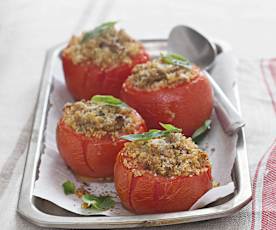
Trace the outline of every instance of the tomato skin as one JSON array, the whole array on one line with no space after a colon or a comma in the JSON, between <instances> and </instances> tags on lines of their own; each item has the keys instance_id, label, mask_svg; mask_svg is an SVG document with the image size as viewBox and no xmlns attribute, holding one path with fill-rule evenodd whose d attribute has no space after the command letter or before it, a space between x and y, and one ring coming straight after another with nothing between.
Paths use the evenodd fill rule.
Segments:
<instances>
[{"instance_id":1,"label":"tomato skin","mask_svg":"<svg viewBox=\"0 0 276 230\"><path fill-rule=\"evenodd\" d=\"M88 63L74 64L70 58L62 54L61 56L66 84L69 91L76 100L86 99L86 100L90 99L94 95L101 94L112 95L119 98L122 84L131 73L132 70L135 65L147 62L149 59L149 57L145 50L142 49L141 52L132 59L132 64L123 64L114 68L102 70L96 65L92 63Z\"/></svg>"},{"instance_id":2,"label":"tomato skin","mask_svg":"<svg viewBox=\"0 0 276 230\"><path fill-rule=\"evenodd\" d=\"M178 176L173 178L169 178L160 176L155 176L147 172L141 176L134 176L132 171L123 165L124 156L120 152L117 157L114 169L114 180L116 189L123 205L129 210L137 214L147 214L171 212L182 211L188 210L202 195L212 188L212 183L211 170L209 167L208 171L192 177L184 176Z\"/></svg>"},{"instance_id":3,"label":"tomato skin","mask_svg":"<svg viewBox=\"0 0 276 230\"><path fill-rule=\"evenodd\" d=\"M61 118L58 124L56 132L57 142L58 149L62 157L66 163L72 170L77 176L89 178L104 178L113 177L115 160L118 153L123 147L126 141L118 138L112 139L110 135L107 135L100 138L94 137L89 138L82 134L77 133L71 128L64 123ZM141 133L146 131L146 127L144 123L133 133Z\"/></svg>"},{"instance_id":4,"label":"tomato skin","mask_svg":"<svg viewBox=\"0 0 276 230\"><path fill-rule=\"evenodd\" d=\"M211 115L213 105L212 90L209 82L204 76L197 76L196 78L189 82L182 83L170 88L162 88L156 91L147 91L135 88L127 81L122 85L121 97L128 105L136 109L146 121L148 128L161 128L158 122L174 124L177 127L182 128L183 132L186 136L191 136L195 130L201 126Z\"/></svg>"}]
</instances>

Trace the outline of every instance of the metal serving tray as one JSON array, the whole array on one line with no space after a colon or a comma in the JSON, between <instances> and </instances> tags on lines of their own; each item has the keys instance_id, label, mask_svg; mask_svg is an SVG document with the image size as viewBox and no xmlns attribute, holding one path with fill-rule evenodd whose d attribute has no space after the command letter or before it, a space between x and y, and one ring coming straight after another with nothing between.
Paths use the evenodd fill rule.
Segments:
<instances>
[{"instance_id":1,"label":"metal serving tray","mask_svg":"<svg viewBox=\"0 0 276 230\"><path fill-rule=\"evenodd\" d=\"M55 205L48 201L32 196L35 181L38 175L38 171L40 163L40 158L44 145L44 132L49 104L49 97L51 92L54 66L59 59L59 55L61 50L66 44L61 44L49 50L46 57L36 108L36 113L34 118L31 138L28 148L24 172L18 204L17 210L23 217L34 224L41 226L55 228L79 228L83 229L94 228L120 228L150 226L156 226L194 222L228 216L236 212L246 205L251 199L252 194L244 132L243 128L239 133L237 148L237 154L232 173L233 180L235 184L235 192L227 197L213 203L204 208L192 211L187 211L161 214L141 215L112 217L100 216L82 216L71 213ZM144 40L143 42L153 56L158 55L160 51L166 49L166 40ZM236 98L239 98L237 86L235 88ZM222 51L221 47L217 44L218 50ZM237 101L238 106L239 108L239 101Z\"/></svg>"}]
</instances>

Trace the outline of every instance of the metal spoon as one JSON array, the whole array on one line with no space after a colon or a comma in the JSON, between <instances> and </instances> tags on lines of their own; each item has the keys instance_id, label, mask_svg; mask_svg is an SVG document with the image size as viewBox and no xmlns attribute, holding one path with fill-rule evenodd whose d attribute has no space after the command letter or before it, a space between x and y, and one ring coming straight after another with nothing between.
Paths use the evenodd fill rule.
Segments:
<instances>
[{"instance_id":1,"label":"metal spoon","mask_svg":"<svg viewBox=\"0 0 276 230\"><path fill-rule=\"evenodd\" d=\"M189 59L193 63L194 63L202 69L208 69L213 63L217 54L215 45L212 43L205 37L201 34L195 30L187 26L180 25L173 28L170 33L168 41L168 50L171 51L176 52L183 55Z\"/></svg>"},{"instance_id":2,"label":"metal spoon","mask_svg":"<svg viewBox=\"0 0 276 230\"><path fill-rule=\"evenodd\" d=\"M214 80L205 70L208 70L213 64L215 60L217 53L216 49L214 44L210 42L207 38L195 30L187 26L180 25L173 28L170 33L168 41L168 51L170 52L177 53L183 55L202 69L203 69L206 76L210 82L213 88L215 97L215 101L214 105L215 107L216 113L225 132L231 135L237 132L240 128L244 126L245 124L236 108L233 105L216 82Z\"/></svg>"}]
</instances>

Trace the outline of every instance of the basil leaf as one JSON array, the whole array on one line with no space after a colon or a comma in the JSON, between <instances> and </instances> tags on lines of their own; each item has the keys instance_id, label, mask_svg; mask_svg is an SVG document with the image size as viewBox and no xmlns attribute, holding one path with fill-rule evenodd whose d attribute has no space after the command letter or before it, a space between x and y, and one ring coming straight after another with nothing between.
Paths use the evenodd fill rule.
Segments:
<instances>
[{"instance_id":1,"label":"basil leaf","mask_svg":"<svg viewBox=\"0 0 276 230\"><path fill-rule=\"evenodd\" d=\"M171 133L174 132L181 132L182 130L170 124L166 124L160 123L160 124L165 130L152 129L147 132L139 134L133 134L121 136L120 138L123 139L130 141L139 141L143 140L144 141L160 137L166 136Z\"/></svg>"},{"instance_id":2,"label":"basil leaf","mask_svg":"<svg viewBox=\"0 0 276 230\"><path fill-rule=\"evenodd\" d=\"M119 106L119 107L123 106L127 106L126 104L119 99L109 95L96 95L94 96L93 96L91 100L96 103L101 103L115 106Z\"/></svg>"},{"instance_id":3,"label":"basil leaf","mask_svg":"<svg viewBox=\"0 0 276 230\"><path fill-rule=\"evenodd\" d=\"M182 132L182 129L180 129L170 124L168 124L158 123L166 130L172 132Z\"/></svg>"},{"instance_id":4,"label":"basil leaf","mask_svg":"<svg viewBox=\"0 0 276 230\"><path fill-rule=\"evenodd\" d=\"M71 181L67 180L69 181L64 182L62 186L63 186L64 192L66 195L73 194L74 194L76 189L75 184Z\"/></svg>"},{"instance_id":5,"label":"basil leaf","mask_svg":"<svg viewBox=\"0 0 276 230\"><path fill-rule=\"evenodd\" d=\"M173 54L167 54L161 53L161 61L166 64L170 64L179 66L189 69L193 68L191 63L188 59L181 55L172 53Z\"/></svg>"},{"instance_id":6,"label":"basil leaf","mask_svg":"<svg viewBox=\"0 0 276 230\"><path fill-rule=\"evenodd\" d=\"M118 22L114 21L109 21L111 22L107 22L102 24L91 31L86 32L83 37L81 41L81 43L83 43L87 41L100 35L102 32L111 28Z\"/></svg>"},{"instance_id":7,"label":"basil leaf","mask_svg":"<svg viewBox=\"0 0 276 230\"><path fill-rule=\"evenodd\" d=\"M93 205L94 203L98 202L98 197L88 194L84 194L82 197L82 201L85 203L89 206Z\"/></svg>"},{"instance_id":8,"label":"basil leaf","mask_svg":"<svg viewBox=\"0 0 276 230\"><path fill-rule=\"evenodd\" d=\"M87 204L89 208L102 211L107 210L114 207L115 203L115 201L111 198L113 197L107 196L96 196L88 194L86 194L82 196L82 198L83 202Z\"/></svg>"},{"instance_id":9,"label":"basil leaf","mask_svg":"<svg viewBox=\"0 0 276 230\"><path fill-rule=\"evenodd\" d=\"M185 57L181 55L173 53L169 54L171 55L167 55L174 59L187 62L190 63L188 59Z\"/></svg>"},{"instance_id":10,"label":"basil leaf","mask_svg":"<svg viewBox=\"0 0 276 230\"><path fill-rule=\"evenodd\" d=\"M139 134L134 134L126 135L119 137L122 139L128 140L129 141L148 140L159 137L164 136L164 131L156 130L149 130L151 131Z\"/></svg>"},{"instance_id":11,"label":"basil leaf","mask_svg":"<svg viewBox=\"0 0 276 230\"><path fill-rule=\"evenodd\" d=\"M209 129L210 131L211 125L211 120L206 120L203 125L194 132L192 136L193 141L197 143L202 139L207 132Z\"/></svg>"},{"instance_id":12,"label":"basil leaf","mask_svg":"<svg viewBox=\"0 0 276 230\"><path fill-rule=\"evenodd\" d=\"M105 210L107 210L114 207L115 205L115 201L111 198L113 197L107 196L100 196L99 198L98 209Z\"/></svg>"}]
</instances>

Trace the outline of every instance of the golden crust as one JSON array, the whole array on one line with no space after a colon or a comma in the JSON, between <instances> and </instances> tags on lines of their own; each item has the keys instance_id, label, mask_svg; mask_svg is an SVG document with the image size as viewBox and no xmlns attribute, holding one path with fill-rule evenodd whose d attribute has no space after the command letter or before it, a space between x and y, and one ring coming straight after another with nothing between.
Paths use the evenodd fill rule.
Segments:
<instances>
[{"instance_id":1,"label":"golden crust","mask_svg":"<svg viewBox=\"0 0 276 230\"><path fill-rule=\"evenodd\" d=\"M143 121L138 117L136 111L129 107L122 107L114 106L106 104L99 103L95 103L91 101L85 101L83 100L78 102L72 103L67 103L64 107L64 112L62 120L64 121L64 123L73 129L78 133L83 134L88 137L101 137L105 135L109 134L113 137L118 137L122 133L132 133L141 125Z\"/></svg>"},{"instance_id":2,"label":"golden crust","mask_svg":"<svg viewBox=\"0 0 276 230\"><path fill-rule=\"evenodd\" d=\"M156 90L167 87L172 87L180 83L188 82L200 75L200 69L193 65L191 69L180 66L170 64L166 64L161 61L161 59L155 59L144 64L136 65L132 72L132 75L128 78L127 82L139 89L147 90L151 91Z\"/></svg>"},{"instance_id":3,"label":"golden crust","mask_svg":"<svg viewBox=\"0 0 276 230\"><path fill-rule=\"evenodd\" d=\"M200 174L207 171L211 166L208 158L208 154L202 150L193 142L191 138L187 138L180 133L172 133L168 135L169 136L143 141L128 142L122 152L124 156L124 160L123 162L124 166L132 170L135 176L141 176L146 171L147 171L153 174L170 177L177 176L191 176Z\"/></svg>"},{"instance_id":4,"label":"golden crust","mask_svg":"<svg viewBox=\"0 0 276 230\"><path fill-rule=\"evenodd\" d=\"M73 36L70 41L67 47L63 51L63 55L70 58L74 64L88 63L92 63L98 66L102 69L110 68L122 64L131 64L132 60L130 59L141 52L142 44L136 41L132 38L123 30L118 31L114 28L111 28L102 32L100 35L85 42L81 42L84 35L83 33L79 36Z\"/></svg>"}]
</instances>

